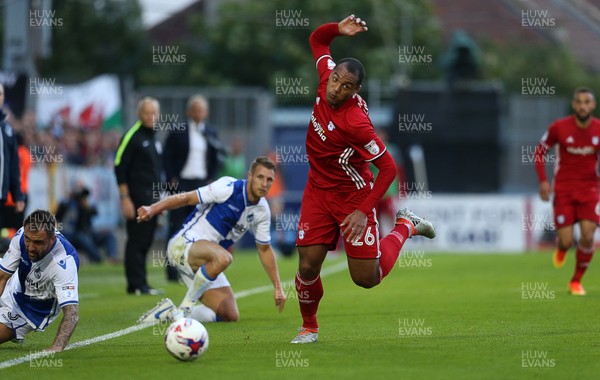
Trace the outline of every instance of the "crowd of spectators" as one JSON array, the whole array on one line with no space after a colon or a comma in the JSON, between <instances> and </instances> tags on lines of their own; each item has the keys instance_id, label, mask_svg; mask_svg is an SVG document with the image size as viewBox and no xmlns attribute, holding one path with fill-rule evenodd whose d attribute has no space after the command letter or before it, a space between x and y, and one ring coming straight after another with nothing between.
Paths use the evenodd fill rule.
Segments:
<instances>
[{"instance_id":1,"label":"crowd of spectators","mask_svg":"<svg viewBox=\"0 0 600 380\"><path fill-rule=\"evenodd\" d=\"M81 128L64 122L48 126L37 126L34 111L26 111L20 119L15 118L12 114L9 118L9 122L15 131L23 136L25 145L29 147L32 159L32 165L41 164L60 164L82 166L99 166L112 167L116 150L123 131L117 128L110 130L103 130L99 127L91 128Z\"/></svg>"}]
</instances>

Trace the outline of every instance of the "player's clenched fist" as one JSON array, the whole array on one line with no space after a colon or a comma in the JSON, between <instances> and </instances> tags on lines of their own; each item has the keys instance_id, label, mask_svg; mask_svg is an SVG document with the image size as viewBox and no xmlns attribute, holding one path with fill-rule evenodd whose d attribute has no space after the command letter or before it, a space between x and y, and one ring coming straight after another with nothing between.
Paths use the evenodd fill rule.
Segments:
<instances>
[{"instance_id":1,"label":"player's clenched fist","mask_svg":"<svg viewBox=\"0 0 600 380\"><path fill-rule=\"evenodd\" d=\"M153 213L152 206L142 206L138 208L137 213L137 223L149 220L153 217Z\"/></svg>"}]
</instances>

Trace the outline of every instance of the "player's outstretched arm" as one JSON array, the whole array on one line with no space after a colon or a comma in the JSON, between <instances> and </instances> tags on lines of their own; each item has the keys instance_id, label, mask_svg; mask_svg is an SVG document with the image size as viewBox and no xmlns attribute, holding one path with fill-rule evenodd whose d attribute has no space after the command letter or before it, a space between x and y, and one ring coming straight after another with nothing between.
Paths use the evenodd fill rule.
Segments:
<instances>
[{"instance_id":1,"label":"player's outstretched arm","mask_svg":"<svg viewBox=\"0 0 600 380\"><path fill-rule=\"evenodd\" d=\"M259 254L259 258L266 272L274 285L274 296L275 304L279 312L282 312L286 301L286 297L281 285L275 254L270 244L262 244L256 243Z\"/></svg>"},{"instance_id":2,"label":"player's outstretched arm","mask_svg":"<svg viewBox=\"0 0 600 380\"><path fill-rule=\"evenodd\" d=\"M364 32L368 30L367 25L366 27L366 22L357 17L353 14L344 19L338 23L338 29L340 34L346 36L353 36L361 32Z\"/></svg>"},{"instance_id":3,"label":"player's outstretched arm","mask_svg":"<svg viewBox=\"0 0 600 380\"><path fill-rule=\"evenodd\" d=\"M179 208L185 206L197 205L199 202L198 196L195 190L193 191L172 195L157 202L149 206L142 206L137 209L137 222L143 222L148 220L164 211Z\"/></svg>"},{"instance_id":4,"label":"player's outstretched arm","mask_svg":"<svg viewBox=\"0 0 600 380\"><path fill-rule=\"evenodd\" d=\"M75 329L78 322L78 305L73 304L69 304L62 307L63 317L59 326L56 337L51 347L46 350L48 351L61 351L65 348Z\"/></svg>"},{"instance_id":5,"label":"player's outstretched arm","mask_svg":"<svg viewBox=\"0 0 600 380\"><path fill-rule=\"evenodd\" d=\"M367 31L366 23L353 15L350 15L338 23L328 23L320 26L309 36L309 42L314 59L317 63L323 56L331 56L330 51L330 45L334 38L341 35L352 36L361 32Z\"/></svg>"}]
</instances>

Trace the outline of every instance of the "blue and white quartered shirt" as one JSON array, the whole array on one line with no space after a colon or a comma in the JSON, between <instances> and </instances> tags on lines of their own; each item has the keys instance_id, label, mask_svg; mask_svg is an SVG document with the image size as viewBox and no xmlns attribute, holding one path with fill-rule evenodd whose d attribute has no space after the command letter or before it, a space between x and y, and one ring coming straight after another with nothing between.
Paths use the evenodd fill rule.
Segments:
<instances>
[{"instance_id":1,"label":"blue and white quartered shirt","mask_svg":"<svg viewBox=\"0 0 600 380\"><path fill-rule=\"evenodd\" d=\"M250 204L247 193L247 180L239 180L232 177L223 177L206 186L196 189L199 201L195 211L189 215L182 227L176 235L181 235L189 241L196 241L202 239L208 240L220 244L223 248L228 248L240 239L247 230L251 230L258 244L270 244L270 225L271 221L269 205L265 198L261 198L256 204Z\"/></svg>"},{"instance_id":2,"label":"blue and white quartered shirt","mask_svg":"<svg viewBox=\"0 0 600 380\"><path fill-rule=\"evenodd\" d=\"M56 240L49 253L40 260L33 262L28 257L25 245L23 227L17 231L11 242L8 250L0 261L0 270L12 275L8 281L0 300L4 306L12 309L23 316L35 330L42 331L58 316L61 307L71 304L78 304L78 280L79 258L75 249L60 232L56 231Z\"/></svg>"}]
</instances>

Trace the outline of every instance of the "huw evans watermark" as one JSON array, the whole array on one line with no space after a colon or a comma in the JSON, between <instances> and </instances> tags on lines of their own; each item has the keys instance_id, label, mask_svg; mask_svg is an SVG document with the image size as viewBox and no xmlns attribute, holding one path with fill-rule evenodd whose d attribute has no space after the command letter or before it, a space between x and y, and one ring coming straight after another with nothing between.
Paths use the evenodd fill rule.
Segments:
<instances>
[{"instance_id":1,"label":"huw evans watermark","mask_svg":"<svg viewBox=\"0 0 600 380\"><path fill-rule=\"evenodd\" d=\"M302 10L286 9L281 9L279 10L275 10L275 25L277 29L309 29L310 25L309 19L307 17L303 17Z\"/></svg>"},{"instance_id":2,"label":"huw evans watermark","mask_svg":"<svg viewBox=\"0 0 600 380\"><path fill-rule=\"evenodd\" d=\"M155 65L183 65L187 63L187 58L186 54L180 53L179 46L175 45L152 45L152 63Z\"/></svg>"},{"instance_id":3,"label":"huw evans watermark","mask_svg":"<svg viewBox=\"0 0 600 380\"><path fill-rule=\"evenodd\" d=\"M546 10L540 9L528 9L526 10L521 10L521 27L527 29L548 29L552 28L556 26L556 21L555 17L552 17L547 9Z\"/></svg>"},{"instance_id":4,"label":"huw evans watermark","mask_svg":"<svg viewBox=\"0 0 600 380\"><path fill-rule=\"evenodd\" d=\"M521 300L554 300L556 297L555 291L548 289L548 282L522 282L521 287Z\"/></svg>"},{"instance_id":5,"label":"huw evans watermark","mask_svg":"<svg viewBox=\"0 0 600 380\"><path fill-rule=\"evenodd\" d=\"M431 54L426 53L425 46L407 46L399 45L399 63L409 65L431 65L433 61Z\"/></svg>"},{"instance_id":6,"label":"huw evans watermark","mask_svg":"<svg viewBox=\"0 0 600 380\"><path fill-rule=\"evenodd\" d=\"M555 359L548 357L548 351L538 350L522 350L521 353L521 368L553 368L557 365Z\"/></svg>"},{"instance_id":7,"label":"huw evans watermark","mask_svg":"<svg viewBox=\"0 0 600 380\"><path fill-rule=\"evenodd\" d=\"M425 319L419 318L400 318L398 324L399 322L399 336L403 337L422 336L431 336L433 332L432 327L426 325Z\"/></svg>"},{"instance_id":8,"label":"huw evans watermark","mask_svg":"<svg viewBox=\"0 0 600 380\"><path fill-rule=\"evenodd\" d=\"M58 28L64 26L63 17L56 17L56 10L38 9L29 9L29 28Z\"/></svg>"},{"instance_id":9,"label":"huw evans watermark","mask_svg":"<svg viewBox=\"0 0 600 380\"><path fill-rule=\"evenodd\" d=\"M309 367L310 363L308 358L304 358L301 350L275 350L275 368L305 368Z\"/></svg>"}]
</instances>

